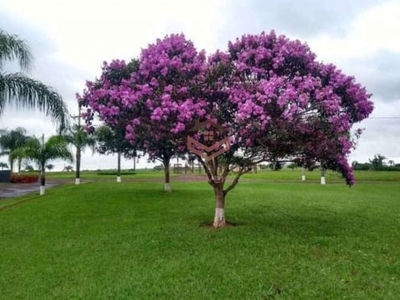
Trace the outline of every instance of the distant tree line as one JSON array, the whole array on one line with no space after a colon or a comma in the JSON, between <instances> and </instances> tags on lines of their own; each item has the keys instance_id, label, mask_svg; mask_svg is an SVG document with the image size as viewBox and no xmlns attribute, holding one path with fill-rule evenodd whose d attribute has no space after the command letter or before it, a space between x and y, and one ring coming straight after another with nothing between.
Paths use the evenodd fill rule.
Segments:
<instances>
[{"instance_id":1,"label":"distant tree line","mask_svg":"<svg viewBox=\"0 0 400 300\"><path fill-rule=\"evenodd\" d=\"M354 170L363 170L382 171L400 171L400 164L398 163L396 164L394 160L387 159L386 157L380 154L375 154L373 158L369 159L369 161L364 163L360 163L356 161L353 161L352 164Z\"/></svg>"}]
</instances>

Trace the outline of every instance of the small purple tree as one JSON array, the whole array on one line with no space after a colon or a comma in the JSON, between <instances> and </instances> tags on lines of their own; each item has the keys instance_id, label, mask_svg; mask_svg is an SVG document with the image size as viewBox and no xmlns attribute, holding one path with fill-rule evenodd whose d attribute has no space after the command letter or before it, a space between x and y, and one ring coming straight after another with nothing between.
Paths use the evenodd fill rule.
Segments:
<instances>
[{"instance_id":1,"label":"small purple tree","mask_svg":"<svg viewBox=\"0 0 400 300\"><path fill-rule=\"evenodd\" d=\"M80 107L87 109L81 114L86 123L86 130L93 134L95 133L95 129L92 123L96 114L108 126L101 126L96 129L96 138L98 142L97 150L101 153L117 153L118 162L117 167L117 182L121 182L121 155L130 156L130 153L136 153L138 147L137 143L128 143L125 138L125 129L129 121L128 115L140 113L134 110L121 109L121 104L122 98L121 91L121 85L129 79L132 72L137 71L139 62L134 59L126 65L125 61L115 60L110 63L104 62L102 68L102 73L100 78L93 81L86 81L86 88L81 95L77 94L77 99Z\"/></svg>"},{"instance_id":2,"label":"small purple tree","mask_svg":"<svg viewBox=\"0 0 400 300\"><path fill-rule=\"evenodd\" d=\"M205 112L203 108L207 104L201 99L202 94L199 85L202 81L206 64L204 52L198 53L191 42L185 39L183 34L167 36L143 49L139 60L134 68L128 68L124 61L114 61L109 65L105 63L103 69L103 74L96 84L88 82L87 89L84 93L82 100L89 109L86 119L90 124L94 112L111 128L122 122L126 129L126 138L137 148L148 154L151 160L160 160L164 166L165 176L165 191L171 191L169 169L170 161L173 156L185 153L185 147L188 125L195 119L203 116ZM110 80L110 73L117 74L118 80Z\"/></svg>"}]
</instances>

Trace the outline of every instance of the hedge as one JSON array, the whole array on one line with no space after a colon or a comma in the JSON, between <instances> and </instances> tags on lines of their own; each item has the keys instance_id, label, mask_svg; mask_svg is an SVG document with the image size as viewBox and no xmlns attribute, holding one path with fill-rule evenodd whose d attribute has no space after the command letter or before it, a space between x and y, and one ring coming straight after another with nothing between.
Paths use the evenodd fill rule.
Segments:
<instances>
[{"instance_id":1,"label":"hedge","mask_svg":"<svg viewBox=\"0 0 400 300\"><path fill-rule=\"evenodd\" d=\"M38 182L38 180L39 176L36 174L19 174L21 175L16 174L12 174L10 180L11 183L31 183Z\"/></svg>"}]
</instances>

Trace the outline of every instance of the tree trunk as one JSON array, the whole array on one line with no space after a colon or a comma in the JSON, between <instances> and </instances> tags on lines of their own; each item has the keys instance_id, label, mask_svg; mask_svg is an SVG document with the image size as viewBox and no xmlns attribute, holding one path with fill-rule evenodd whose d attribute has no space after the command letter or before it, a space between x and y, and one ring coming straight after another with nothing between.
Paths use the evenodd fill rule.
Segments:
<instances>
[{"instance_id":1,"label":"tree trunk","mask_svg":"<svg viewBox=\"0 0 400 300\"><path fill-rule=\"evenodd\" d=\"M136 169L136 156L134 156L133 159L133 170L135 173Z\"/></svg>"},{"instance_id":2,"label":"tree trunk","mask_svg":"<svg viewBox=\"0 0 400 300\"><path fill-rule=\"evenodd\" d=\"M169 159L165 159L163 160L164 172L165 177L164 184L164 190L167 192L171 192L170 179L170 172L169 163Z\"/></svg>"},{"instance_id":3,"label":"tree trunk","mask_svg":"<svg viewBox=\"0 0 400 300\"><path fill-rule=\"evenodd\" d=\"M18 174L22 173L21 172L22 158L18 158Z\"/></svg>"},{"instance_id":4,"label":"tree trunk","mask_svg":"<svg viewBox=\"0 0 400 300\"><path fill-rule=\"evenodd\" d=\"M13 173L14 160L10 159L9 160L10 168L10 172Z\"/></svg>"},{"instance_id":5,"label":"tree trunk","mask_svg":"<svg viewBox=\"0 0 400 300\"><path fill-rule=\"evenodd\" d=\"M41 166L40 179L40 195L44 195L45 193L45 174L44 165Z\"/></svg>"},{"instance_id":6,"label":"tree trunk","mask_svg":"<svg viewBox=\"0 0 400 300\"><path fill-rule=\"evenodd\" d=\"M305 172L305 168L306 167L302 166L302 181L305 181L306 179Z\"/></svg>"},{"instance_id":7,"label":"tree trunk","mask_svg":"<svg viewBox=\"0 0 400 300\"><path fill-rule=\"evenodd\" d=\"M224 227L226 226L225 213L225 194L223 190L223 186L222 183L214 183L213 186L214 190L216 207L215 210L215 215L213 225L214 228L219 228Z\"/></svg>"},{"instance_id":8,"label":"tree trunk","mask_svg":"<svg viewBox=\"0 0 400 300\"><path fill-rule=\"evenodd\" d=\"M75 184L80 184L80 173L81 157L81 151L80 147L77 147L76 150L76 175Z\"/></svg>"},{"instance_id":9,"label":"tree trunk","mask_svg":"<svg viewBox=\"0 0 400 300\"><path fill-rule=\"evenodd\" d=\"M118 152L117 155L117 182L121 182L121 152Z\"/></svg>"},{"instance_id":10,"label":"tree trunk","mask_svg":"<svg viewBox=\"0 0 400 300\"><path fill-rule=\"evenodd\" d=\"M325 170L323 167L321 170L321 185L325 185L326 183L325 174Z\"/></svg>"}]
</instances>

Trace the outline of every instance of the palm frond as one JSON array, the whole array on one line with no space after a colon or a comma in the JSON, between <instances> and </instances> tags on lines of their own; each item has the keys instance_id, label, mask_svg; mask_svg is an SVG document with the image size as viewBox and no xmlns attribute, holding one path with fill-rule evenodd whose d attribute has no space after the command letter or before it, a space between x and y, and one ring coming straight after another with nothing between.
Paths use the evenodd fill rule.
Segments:
<instances>
[{"instance_id":1,"label":"palm frond","mask_svg":"<svg viewBox=\"0 0 400 300\"><path fill-rule=\"evenodd\" d=\"M21 73L3 74L0 73L0 115L4 110L6 102L7 103L17 108L31 108L40 110L51 117L60 127L60 129L67 127L69 124L67 107L61 96L52 88L36 80L30 78Z\"/></svg>"},{"instance_id":2,"label":"palm frond","mask_svg":"<svg viewBox=\"0 0 400 300\"><path fill-rule=\"evenodd\" d=\"M71 162L73 161L73 156L72 152L68 149L68 145L63 137L58 135L59 136L52 136L44 143L36 137L31 138L27 143L26 152L26 157L31 159L35 161L39 166L44 166L51 160L58 159L62 159Z\"/></svg>"},{"instance_id":3,"label":"palm frond","mask_svg":"<svg viewBox=\"0 0 400 300\"><path fill-rule=\"evenodd\" d=\"M10 153L10 151L1 151L0 154L0 156L9 155Z\"/></svg>"},{"instance_id":4,"label":"palm frond","mask_svg":"<svg viewBox=\"0 0 400 300\"><path fill-rule=\"evenodd\" d=\"M26 155L26 148L24 147L19 148L15 149L9 153L9 159L15 160L16 159L24 158Z\"/></svg>"},{"instance_id":5,"label":"palm frond","mask_svg":"<svg viewBox=\"0 0 400 300\"><path fill-rule=\"evenodd\" d=\"M84 128L84 127L80 125L75 124L70 128L62 135L68 144L70 144L77 148L80 148L84 152L84 148L88 147L92 150L93 154L95 151L95 147L97 142L95 138L96 137L91 136Z\"/></svg>"},{"instance_id":6,"label":"palm frond","mask_svg":"<svg viewBox=\"0 0 400 300\"><path fill-rule=\"evenodd\" d=\"M4 61L12 61L16 59L18 60L20 67L24 70L28 70L32 63L32 55L29 47L26 42L15 35L11 35L4 31L0 29L0 70L2 69L2 65Z\"/></svg>"},{"instance_id":7,"label":"palm frond","mask_svg":"<svg viewBox=\"0 0 400 300\"><path fill-rule=\"evenodd\" d=\"M26 142L28 137L26 135L26 129L21 127L16 127L18 128L8 131L10 130L1 130L0 135L0 156L8 154L12 151L25 145Z\"/></svg>"}]
</instances>

